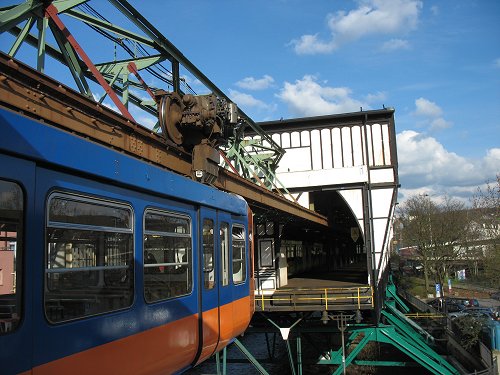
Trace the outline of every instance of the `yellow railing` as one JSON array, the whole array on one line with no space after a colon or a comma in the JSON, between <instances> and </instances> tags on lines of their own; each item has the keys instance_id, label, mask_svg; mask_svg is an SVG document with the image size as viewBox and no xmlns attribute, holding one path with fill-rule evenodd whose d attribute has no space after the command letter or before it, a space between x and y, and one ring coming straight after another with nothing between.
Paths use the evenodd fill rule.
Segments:
<instances>
[{"instance_id":1,"label":"yellow railing","mask_svg":"<svg viewBox=\"0 0 500 375\"><path fill-rule=\"evenodd\" d=\"M255 297L255 308L263 311L275 307L283 307L290 306L296 308L299 306L316 306L320 305L326 310L334 308L335 305L355 305L359 309L363 306L367 306L374 307L373 288L369 286L364 286L360 287L336 288L320 288L282 289L276 290L271 294L267 295L263 293Z\"/></svg>"},{"instance_id":2,"label":"yellow railing","mask_svg":"<svg viewBox=\"0 0 500 375\"><path fill-rule=\"evenodd\" d=\"M424 318L431 319L443 318L447 316L445 314L435 313L420 313L416 312L418 313L411 313L405 314L406 317L414 319Z\"/></svg>"}]
</instances>

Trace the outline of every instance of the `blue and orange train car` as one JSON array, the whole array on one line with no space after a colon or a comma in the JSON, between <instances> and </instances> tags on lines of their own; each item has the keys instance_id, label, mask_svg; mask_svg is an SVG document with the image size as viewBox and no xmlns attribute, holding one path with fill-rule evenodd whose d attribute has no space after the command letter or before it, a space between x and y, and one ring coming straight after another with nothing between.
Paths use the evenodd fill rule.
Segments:
<instances>
[{"instance_id":1,"label":"blue and orange train car","mask_svg":"<svg viewBox=\"0 0 500 375\"><path fill-rule=\"evenodd\" d=\"M214 189L146 162L6 109L0 109L0 249L2 264L0 294L0 374L169 374L183 372L220 350L245 330L253 313L252 244L252 217L247 203L240 197Z\"/></svg>"}]
</instances>

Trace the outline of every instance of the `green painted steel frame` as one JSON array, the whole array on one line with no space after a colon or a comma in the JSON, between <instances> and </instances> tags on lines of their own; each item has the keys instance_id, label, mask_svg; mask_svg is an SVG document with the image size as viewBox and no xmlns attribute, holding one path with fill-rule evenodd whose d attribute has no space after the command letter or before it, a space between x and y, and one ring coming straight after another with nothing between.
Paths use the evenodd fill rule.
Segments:
<instances>
[{"instance_id":1,"label":"green painted steel frame","mask_svg":"<svg viewBox=\"0 0 500 375\"><path fill-rule=\"evenodd\" d=\"M434 374L447 375L460 375L459 371L434 350L434 338L415 323L406 317L397 307L406 312L410 310L401 298L397 295L395 286L390 278L385 302L381 312L382 322L375 325L356 323L346 324L347 321L334 327L328 325L312 328L298 325L303 319L299 318L288 328L283 328L266 315L260 313L271 325L275 329L281 332L285 341L292 375L302 375L302 333L322 332L342 335L343 345L337 350L331 350L315 363L322 365L335 365L339 367L331 374L336 375L342 374L349 365L353 364L363 366L412 367L421 366ZM414 361L362 360L355 359L370 342L389 344ZM289 335L293 329L296 342L296 362L292 350ZM346 357L345 354L351 346L353 347ZM349 337L344 341L343 337L344 333Z\"/></svg>"},{"instance_id":2,"label":"green painted steel frame","mask_svg":"<svg viewBox=\"0 0 500 375\"><path fill-rule=\"evenodd\" d=\"M133 94L130 88L149 91L146 87L129 76L129 70L124 68L126 63L136 63L137 70L146 69L165 60L169 60L171 64L170 77L164 77L175 92L182 93L181 88L180 65L184 68L216 95L229 102L233 102L193 64L146 19L125 0L109 0L110 4L144 34L131 31L75 8L81 4L90 3L90 0L28 0L21 4L0 8L0 32L9 31L17 37L8 52L13 58L22 44L27 43L37 48L37 70L44 72L45 58L46 54L67 66L80 92L90 98L94 96L86 79L97 82L104 87L105 93L95 100L101 103L108 95L127 118L134 119L128 112L129 102L151 115L158 117L155 101L143 101L139 96ZM155 50L158 54L141 58L136 56L129 60L99 63L95 65L113 92L106 88L101 80L92 69L84 58L79 58L81 51L66 40L65 36L46 15L45 9L53 6L59 14L63 14L99 30ZM256 174L264 181L263 185L269 189L286 189L276 178L276 169L285 151L239 108L239 115L260 137L259 141L253 143L250 151L240 145L243 141L243 132L236 132L229 140L227 150L230 158L244 178L254 180L252 174ZM52 46L46 42L46 32L49 27L58 46ZM37 35L29 34L35 23L38 31ZM121 95L121 103L115 100L116 93ZM158 131L160 126L155 126L153 130ZM26 21L22 28L17 26Z\"/></svg>"},{"instance_id":3,"label":"green painted steel frame","mask_svg":"<svg viewBox=\"0 0 500 375\"><path fill-rule=\"evenodd\" d=\"M348 347L361 336L363 336L350 353L345 359L345 366L347 367L351 364L377 366L393 366L404 367L415 366L411 362L381 361L356 361L356 357L366 346L369 342L374 342L390 344L422 366L434 374L451 375L459 375L460 373L444 359L435 352L430 346L426 345L425 347L421 345L421 340L414 338L418 335L407 335L401 334L400 330L394 326L390 325L380 325L377 327L353 328L345 346ZM343 372L342 359L342 349L330 353L330 359L321 359L318 364L336 365L340 366L333 373L333 375L338 375ZM412 328L406 326L407 330Z\"/></svg>"},{"instance_id":4,"label":"green painted steel frame","mask_svg":"<svg viewBox=\"0 0 500 375\"><path fill-rule=\"evenodd\" d=\"M409 319L397 309L398 305L403 311L408 312L409 308L397 294L396 288L390 277L389 279L384 306L381 312L382 319L386 324L380 323L376 326L362 326L354 323L347 328L350 335L345 346L335 351L330 351L330 358L318 361L318 364L326 364L339 366L333 374L338 375L343 372L343 368L348 366L352 363L359 365L382 366L398 366L405 367L415 365L407 362L385 361L357 361L356 358L369 342L374 342L390 344L422 366L434 374L451 375L456 375L460 373L433 349L434 338L415 323ZM343 358L344 349L352 345L361 335L363 336L347 357Z\"/></svg>"},{"instance_id":5,"label":"green painted steel frame","mask_svg":"<svg viewBox=\"0 0 500 375\"><path fill-rule=\"evenodd\" d=\"M238 339L234 339L232 344L240 350L259 373L265 375L270 375L262 366L258 361L245 347ZM216 361L216 367L218 375L227 375L227 346L222 351L222 364L220 357L220 352L215 353Z\"/></svg>"}]
</instances>

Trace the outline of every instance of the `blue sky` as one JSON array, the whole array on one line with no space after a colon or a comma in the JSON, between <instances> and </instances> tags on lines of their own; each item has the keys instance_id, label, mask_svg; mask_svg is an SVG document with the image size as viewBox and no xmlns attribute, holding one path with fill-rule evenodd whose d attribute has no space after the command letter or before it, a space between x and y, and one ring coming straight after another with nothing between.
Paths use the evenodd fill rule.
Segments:
<instances>
[{"instance_id":1,"label":"blue sky","mask_svg":"<svg viewBox=\"0 0 500 375\"><path fill-rule=\"evenodd\" d=\"M330 114L385 107L395 107L402 199L412 194L427 193L438 199L445 194L467 200L477 187L500 172L500 1L488 0L418 1L408 0L330 1L271 0L237 1L213 1L191 0L189 4L169 2L153 7L154 1L133 1L154 24L194 63L256 121Z\"/></svg>"},{"instance_id":2,"label":"blue sky","mask_svg":"<svg viewBox=\"0 0 500 375\"><path fill-rule=\"evenodd\" d=\"M149 0L129 0L137 9L194 64L256 121L331 114L386 107L395 107L402 199L412 194L427 193L436 200L447 194L467 201L477 186L494 179L500 171L500 0L444 0L440 1L392 0L327 1L323 0L223 0L192 0L188 2ZM90 56L112 55L112 48L106 48L84 34L76 37ZM204 88L186 72L186 79L198 93L204 93ZM49 65L46 73L62 77L61 71ZM0 48L5 51L6 38L3 34L0 38ZM79 27L69 24L71 31L76 35ZM91 1L94 6L105 3ZM12 2L1 0L1 5Z\"/></svg>"}]
</instances>

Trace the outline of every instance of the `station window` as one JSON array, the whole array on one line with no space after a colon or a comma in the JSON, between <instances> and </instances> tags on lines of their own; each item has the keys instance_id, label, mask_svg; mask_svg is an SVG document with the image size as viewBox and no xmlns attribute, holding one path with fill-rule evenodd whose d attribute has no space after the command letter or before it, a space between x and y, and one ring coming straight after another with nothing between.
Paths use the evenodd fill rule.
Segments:
<instances>
[{"instance_id":1,"label":"station window","mask_svg":"<svg viewBox=\"0 0 500 375\"><path fill-rule=\"evenodd\" d=\"M272 222L266 222L266 233L269 237L270 236L274 235L274 223Z\"/></svg>"},{"instance_id":2,"label":"station window","mask_svg":"<svg viewBox=\"0 0 500 375\"><path fill-rule=\"evenodd\" d=\"M0 286L0 334L6 333L15 330L19 323L22 310L21 298L22 286L21 288L22 274L21 266L24 249L22 244L23 232L23 208L24 195L20 186L16 183L0 180L0 266L2 277L2 282Z\"/></svg>"},{"instance_id":3,"label":"station window","mask_svg":"<svg viewBox=\"0 0 500 375\"><path fill-rule=\"evenodd\" d=\"M192 287L192 242L190 217L156 210L147 210L144 219L144 290L146 302L153 302L173 298L191 293Z\"/></svg>"},{"instance_id":4,"label":"station window","mask_svg":"<svg viewBox=\"0 0 500 375\"><path fill-rule=\"evenodd\" d=\"M220 237L221 255L222 279L222 285L225 286L229 284L229 225L226 223L221 223Z\"/></svg>"},{"instance_id":5,"label":"station window","mask_svg":"<svg viewBox=\"0 0 500 375\"><path fill-rule=\"evenodd\" d=\"M44 295L45 312L48 320L55 323L126 308L132 304L134 293L133 269L134 265L133 250L133 217L132 210L128 205L92 198L66 194L54 193L48 199L46 238L47 244L45 297Z\"/></svg>"},{"instance_id":6,"label":"station window","mask_svg":"<svg viewBox=\"0 0 500 375\"><path fill-rule=\"evenodd\" d=\"M237 284L245 282L246 278L246 266L245 257L246 239L245 228L240 226L233 226L232 231L232 256L233 278L233 283Z\"/></svg>"},{"instance_id":7,"label":"station window","mask_svg":"<svg viewBox=\"0 0 500 375\"><path fill-rule=\"evenodd\" d=\"M298 243L296 246L296 257L301 258L303 257L303 247L301 243Z\"/></svg>"},{"instance_id":8,"label":"station window","mask_svg":"<svg viewBox=\"0 0 500 375\"><path fill-rule=\"evenodd\" d=\"M204 219L202 231L203 247L202 251L203 255L203 274L204 286L206 289L210 289L214 288L215 284L215 264L214 241L215 238L214 233L214 224L213 220L209 219Z\"/></svg>"}]
</instances>

